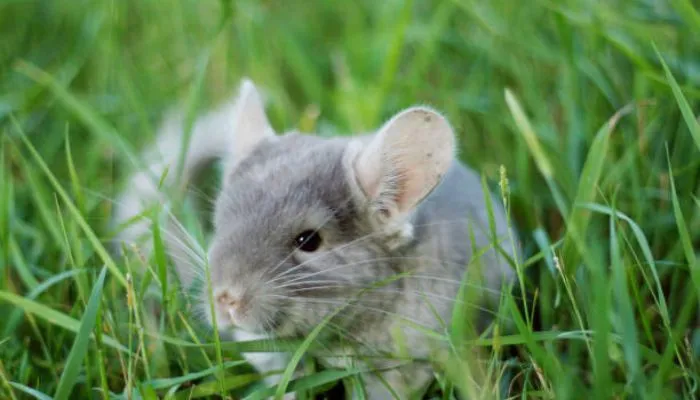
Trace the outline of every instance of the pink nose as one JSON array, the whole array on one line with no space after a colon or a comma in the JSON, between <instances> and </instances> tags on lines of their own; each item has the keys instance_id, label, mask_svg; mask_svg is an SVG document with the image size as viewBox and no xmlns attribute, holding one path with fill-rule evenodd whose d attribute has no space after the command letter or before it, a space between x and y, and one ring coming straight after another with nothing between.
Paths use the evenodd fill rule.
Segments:
<instances>
[{"instance_id":1,"label":"pink nose","mask_svg":"<svg viewBox=\"0 0 700 400\"><path fill-rule=\"evenodd\" d=\"M229 291L224 291L219 294L216 298L218 304L222 307L228 309L235 309L239 307L241 302L240 298L232 295Z\"/></svg>"}]
</instances>

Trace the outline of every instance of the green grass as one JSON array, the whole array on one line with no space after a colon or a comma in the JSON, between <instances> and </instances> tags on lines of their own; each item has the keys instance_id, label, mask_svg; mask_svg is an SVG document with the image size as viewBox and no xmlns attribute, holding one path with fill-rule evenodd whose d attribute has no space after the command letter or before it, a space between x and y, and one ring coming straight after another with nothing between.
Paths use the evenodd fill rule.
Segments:
<instances>
[{"instance_id":1,"label":"green grass","mask_svg":"<svg viewBox=\"0 0 700 400\"><path fill-rule=\"evenodd\" d=\"M513 320L513 329L488 338L475 337L467 323L467 310L456 308L457 320L433 337L451 338L453 352L435 360L439 368L428 397L449 399L457 393L464 398L697 398L700 394L700 163L700 8L693 0L596 2L585 0L515 2L506 0L386 1L355 2L166 0L60 1L0 0L0 343L0 398L203 398L221 396L260 398L276 393L259 385L259 376L239 358L240 351L261 351L273 346L297 351L299 343L221 342L191 319L188 306L165 281L165 258L160 249L152 260L142 260L129 248L125 260L111 253L110 203L165 110L179 102L191 110L190 116L229 95L243 74L251 77L269 93L269 114L275 128L341 134L373 128L402 107L424 102L444 111L459 133L461 159L481 172L497 191L492 201L506 201L511 221L525 244L526 259L517 264L522 279L503 301L499 314ZM349 387L358 384L356 370L318 370L311 364L303 378L286 380L287 389L305 393L320 392L342 380ZM197 214L186 212L183 217L190 227ZM473 302L466 285L462 297ZM159 230L154 238L158 250L161 239Z\"/></svg>"}]
</instances>

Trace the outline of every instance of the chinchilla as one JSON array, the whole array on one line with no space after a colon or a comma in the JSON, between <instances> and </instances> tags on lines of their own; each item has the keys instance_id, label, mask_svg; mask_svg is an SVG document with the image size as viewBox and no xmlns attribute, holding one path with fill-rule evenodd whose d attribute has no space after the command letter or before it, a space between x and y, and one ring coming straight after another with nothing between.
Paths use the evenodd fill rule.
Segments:
<instances>
[{"instance_id":1,"label":"chinchilla","mask_svg":"<svg viewBox=\"0 0 700 400\"><path fill-rule=\"evenodd\" d=\"M502 291L507 289L515 277L509 258L514 260L520 245L510 232L503 207L494 200L490 217L480 177L457 159L455 132L446 118L433 108L418 105L399 112L372 132L348 136L325 137L293 131L277 134L269 122L258 90L251 80L244 79L235 97L195 121L182 168L186 183L202 166L219 159L224 164L221 187L214 204L212 239L202 257L194 256L180 225L172 218L177 233L165 237L181 282L187 287L209 267L211 293L205 285L195 297L209 325L215 317L219 332L236 340L305 336L322 323L328 333L309 352L329 367L352 364L366 369L362 376L367 399L392 398L392 392L404 399L424 390L434 377L430 362L393 362L389 355L407 349L411 358L426 360L445 344L426 335L426 329L444 333L461 298L460 287L479 296L464 307L476 310L474 323L483 328L490 323ZM167 200L150 178L177 164L183 133L182 117L174 113L163 124L154 145L144 154L149 167L131 176L118 204L116 219L121 222L139 213L147 202ZM260 372L284 369L291 355L283 352L244 354ZM148 232L149 222L145 219L120 232L120 241L134 241L137 235ZM277 384L280 374L267 376L269 385Z\"/></svg>"}]
</instances>

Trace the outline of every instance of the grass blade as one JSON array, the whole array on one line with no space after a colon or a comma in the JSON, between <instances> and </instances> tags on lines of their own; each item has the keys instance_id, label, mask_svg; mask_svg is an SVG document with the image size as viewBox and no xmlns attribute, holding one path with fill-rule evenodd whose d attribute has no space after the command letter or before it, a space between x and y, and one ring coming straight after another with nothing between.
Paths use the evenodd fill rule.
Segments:
<instances>
[{"instance_id":1,"label":"grass blade","mask_svg":"<svg viewBox=\"0 0 700 400\"><path fill-rule=\"evenodd\" d=\"M614 211L608 207L597 204L583 204L579 205L593 211L615 217L626 222L632 231L644 257L644 260L651 270L656 288L656 293L655 300L665 324L670 330L670 319L669 312L655 260L654 259L651 248L640 226L636 223L630 217L619 211Z\"/></svg>"},{"instance_id":2,"label":"grass blade","mask_svg":"<svg viewBox=\"0 0 700 400\"><path fill-rule=\"evenodd\" d=\"M222 378L220 382L217 380L208 382L198 385L194 388L180 391L175 394L175 398L179 400L186 400L202 398L210 398L215 395L221 393L221 390L226 391L230 391L244 387L259 380L259 374L255 373L246 373ZM218 366L216 367L218 371Z\"/></svg>"},{"instance_id":3,"label":"grass blade","mask_svg":"<svg viewBox=\"0 0 700 400\"><path fill-rule=\"evenodd\" d=\"M290 382L285 392L292 392L308 390L344 379L356 375L362 371L358 369L349 369L347 370L328 370L319 372L315 374L302 377ZM274 394L277 399L279 395L273 392L273 388L262 388L246 397L246 400L262 400Z\"/></svg>"},{"instance_id":4,"label":"grass blade","mask_svg":"<svg viewBox=\"0 0 700 400\"><path fill-rule=\"evenodd\" d=\"M289 383L301 359L306 352L323 329L338 312L344 308L341 307L329 315L311 331L293 355L284 372L277 387L275 394L275 399L280 400L286 392Z\"/></svg>"},{"instance_id":5,"label":"grass blade","mask_svg":"<svg viewBox=\"0 0 700 400\"><path fill-rule=\"evenodd\" d=\"M681 18L685 18L688 22L692 24L695 32L700 32L700 11L696 8L698 7L697 3L693 4L690 0L671 0L671 3L675 9L676 8L678 13Z\"/></svg>"},{"instance_id":6,"label":"grass blade","mask_svg":"<svg viewBox=\"0 0 700 400\"><path fill-rule=\"evenodd\" d=\"M69 133L68 132L68 127L66 127L65 139L65 146L66 160L68 168L69 175L72 186L74 196L75 196L78 209L85 213L85 205L86 205L81 187L79 178L75 166L73 159Z\"/></svg>"},{"instance_id":7,"label":"grass blade","mask_svg":"<svg viewBox=\"0 0 700 400\"><path fill-rule=\"evenodd\" d=\"M516 125L525 139L536 164L541 174L547 179L552 179L554 174L552 164L543 149L533 127L532 126L519 102L510 89L505 89L505 99L512 116L514 118Z\"/></svg>"},{"instance_id":8,"label":"grass blade","mask_svg":"<svg viewBox=\"0 0 700 400\"><path fill-rule=\"evenodd\" d=\"M140 161L131 147L115 129L102 119L91 109L72 94L48 73L29 63L24 61L19 61L16 66L17 70L35 81L51 90L61 101L66 108L76 116L95 133L112 143L136 166L140 166Z\"/></svg>"},{"instance_id":9,"label":"grass blade","mask_svg":"<svg viewBox=\"0 0 700 400\"><path fill-rule=\"evenodd\" d=\"M107 268L103 267L97 280L94 286L79 328L77 337L69 354L54 397L55 400L64 400L68 399L75 384L87 354L90 337L94 328L95 328L98 310L101 304L102 294L102 290L106 276Z\"/></svg>"},{"instance_id":10,"label":"grass blade","mask_svg":"<svg viewBox=\"0 0 700 400\"><path fill-rule=\"evenodd\" d=\"M671 87L674 96L681 111L682 115L694 141L700 151L700 124L693 113L687 100L684 95L675 78L668 67L665 61L654 44L654 49L663 67L666 77L668 83Z\"/></svg>"},{"instance_id":11,"label":"grass blade","mask_svg":"<svg viewBox=\"0 0 700 400\"><path fill-rule=\"evenodd\" d=\"M0 300L14 305L24 310L24 312L30 313L50 323L72 332L77 333L80 329L80 322L69 316L39 303L6 291L0 291ZM126 347L122 346L118 341L111 337L103 334L103 343L119 351L128 353L129 351Z\"/></svg>"},{"instance_id":12,"label":"grass blade","mask_svg":"<svg viewBox=\"0 0 700 400\"><path fill-rule=\"evenodd\" d=\"M609 220L612 279L614 289L613 294L614 301L617 303L617 307L621 321L620 326L622 330L622 345L626 364L628 368L627 375L628 382L633 388L635 397L641 395L643 391L639 384L640 383L641 365L639 351L639 343L633 309L630 298L622 255L617 236L616 217L615 208Z\"/></svg>"},{"instance_id":13,"label":"grass blade","mask_svg":"<svg viewBox=\"0 0 700 400\"><path fill-rule=\"evenodd\" d=\"M70 278L87 271L84 269L71 269L50 277L42 282L28 294L24 296L25 299L32 300L36 299L41 294L47 290L52 286L61 282L68 278ZM16 328L22 315L22 308L16 308L14 312L7 316L5 322L7 324L2 332L2 336L9 336Z\"/></svg>"},{"instance_id":14,"label":"grass blade","mask_svg":"<svg viewBox=\"0 0 700 400\"><path fill-rule=\"evenodd\" d=\"M14 382L9 382L10 385L16 389L39 400L52 400L51 397L37 390L31 388L27 386Z\"/></svg>"},{"instance_id":15,"label":"grass blade","mask_svg":"<svg viewBox=\"0 0 700 400\"><path fill-rule=\"evenodd\" d=\"M693 281L698 298L700 298L700 265L696 257L692 239L686 224L686 220L682 212L675 185L671 163L671 159L667 148L666 150L667 154L669 174L670 188L674 214L678 232L680 236L680 240L690 272L692 283Z\"/></svg>"},{"instance_id":16,"label":"grass blade","mask_svg":"<svg viewBox=\"0 0 700 400\"><path fill-rule=\"evenodd\" d=\"M164 307L167 307L168 291L168 276L166 256L160 228L158 208L154 208L152 219L153 245L153 252L157 268L158 277L160 281L162 300L164 303Z\"/></svg>"},{"instance_id":17,"label":"grass blade","mask_svg":"<svg viewBox=\"0 0 700 400\"><path fill-rule=\"evenodd\" d=\"M604 166L608 151L610 135L621 117L633 110L632 106L628 105L617 112L599 129L590 148L582 169L578 187L573 204L577 205L594 201L599 190L598 183L602 175ZM565 240L562 250L562 258L567 264L563 267L570 272L577 267L580 254L585 256L586 252L584 241L584 237L591 219L591 213L587 211L583 212L574 207L566 220L567 231ZM592 265L589 259L587 265Z\"/></svg>"},{"instance_id":18,"label":"grass blade","mask_svg":"<svg viewBox=\"0 0 700 400\"><path fill-rule=\"evenodd\" d=\"M177 377L160 379L156 379L142 383L156 390L167 389L174 386L180 385L184 383L200 379L218 372L220 368L218 365L198 372L192 373ZM239 360L237 361L231 361L223 363L223 368L230 368L244 364L246 361Z\"/></svg>"},{"instance_id":19,"label":"grass blade","mask_svg":"<svg viewBox=\"0 0 700 400\"><path fill-rule=\"evenodd\" d=\"M13 144L13 147L17 155L18 163L21 168L23 175L26 179L26 185L31 188L32 197L39 215L40 219L44 224L47 229L47 233L51 240L57 243L61 243L62 239L60 224L56 221L56 217L53 213L52 207L49 205L51 197L47 192L47 188L42 183L38 177L39 174L33 169L31 163L26 160L20 155L19 148Z\"/></svg>"},{"instance_id":20,"label":"grass blade","mask_svg":"<svg viewBox=\"0 0 700 400\"><path fill-rule=\"evenodd\" d=\"M54 189L65 203L78 224L80 226L97 253L110 271L121 285L126 289L127 283L125 277L119 269L98 238L81 214L66 192L62 187L56 178L37 151L25 135L16 119L11 118L17 130L20 134L20 137L27 147L35 161L50 181Z\"/></svg>"}]
</instances>

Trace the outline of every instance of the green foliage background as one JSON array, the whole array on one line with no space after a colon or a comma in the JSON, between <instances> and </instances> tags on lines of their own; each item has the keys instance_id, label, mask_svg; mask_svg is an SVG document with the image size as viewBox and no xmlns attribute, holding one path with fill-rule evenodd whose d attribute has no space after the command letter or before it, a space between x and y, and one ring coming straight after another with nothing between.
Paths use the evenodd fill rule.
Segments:
<instances>
[{"instance_id":1,"label":"green foliage background","mask_svg":"<svg viewBox=\"0 0 700 400\"><path fill-rule=\"evenodd\" d=\"M460 157L496 185L505 166L512 219L526 246L524 288L532 302L525 311L514 306L517 295L500 312L519 321L514 334L496 339L464 340L461 367L442 371L427 396L450 398L454 389L467 398L689 398L698 396L700 333L697 316L700 285L700 130L697 117L700 94L700 6L691 0L435 1L263 1L163 0L61 1L0 0L0 129L2 148L0 183L0 398L107 398L204 397L225 391L232 396L255 395L257 375L238 361L236 344L197 347L195 340L211 343L213 339L192 326L175 301L166 299L161 319L151 318L138 281L129 281L133 301L128 307L125 283L113 272L137 268L138 258L126 265L99 250L109 242L111 202L131 161L128 156L150 140L164 110L180 102L200 110L229 96L243 74L252 77L269 94L269 112L275 128L342 134L374 128L400 108L422 102L444 111L460 135ZM311 372L304 384L318 392L340 379L352 382L352 373ZM220 376L214 367L223 359L229 363ZM103 265L110 267L103 284L99 278ZM471 355L478 349L483 359L474 363Z\"/></svg>"}]
</instances>

